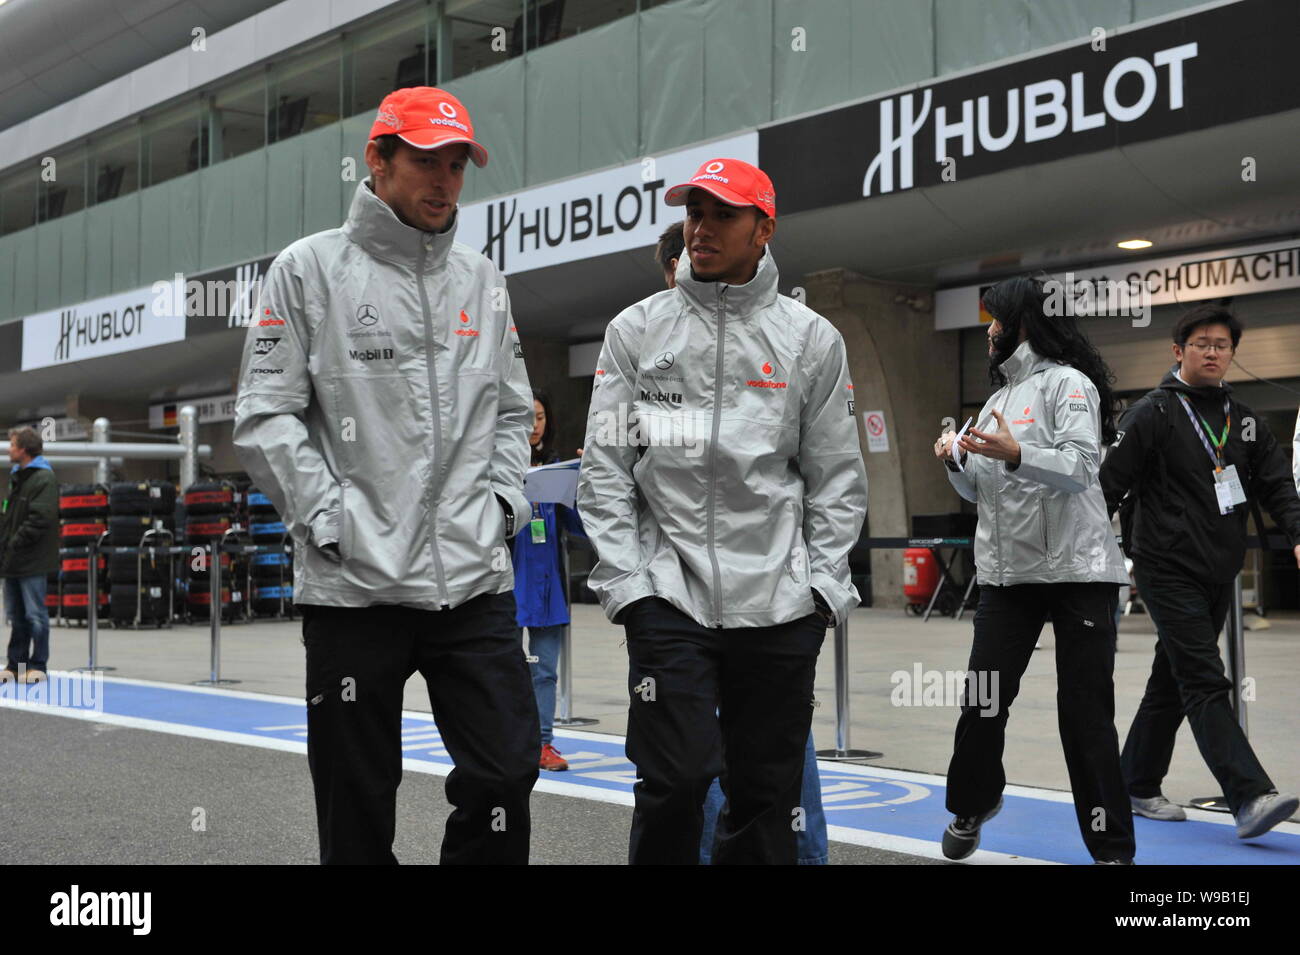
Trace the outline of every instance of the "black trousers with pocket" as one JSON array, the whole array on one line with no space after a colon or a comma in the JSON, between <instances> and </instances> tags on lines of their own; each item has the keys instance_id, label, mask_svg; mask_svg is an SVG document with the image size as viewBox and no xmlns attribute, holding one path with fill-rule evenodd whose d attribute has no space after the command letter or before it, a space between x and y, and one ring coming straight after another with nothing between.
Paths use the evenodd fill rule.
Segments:
<instances>
[{"instance_id":1,"label":"black trousers with pocket","mask_svg":"<svg viewBox=\"0 0 1300 955\"><path fill-rule=\"evenodd\" d=\"M713 778L719 778L726 802L716 828L713 864L797 864L796 830L802 819L800 797L806 744L811 722L816 659L826 631L816 613L771 627L730 629L706 628L662 598L651 598L632 605L626 616L630 701L626 752L638 769L629 851L630 864L699 864L704 801Z\"/></svg>"},{"instance_id":2,"label":"black trousers with pocket","mask_svg":"<svg viewBox=\"0 0 1300 955\"><path fill-rule=\"evenodd\" d=\"M1203 759L1219 783L1232 811L1236 814L1250 799L1275 789L1232 712L1231 698L1232 686L1225 672L1218 641L1230 604L1233 583L1210 584L1136 562L1135 577L1140 594L1158 633L1152 670L1142 700L1125 742L1121 760L1131 795L1144 799L1159 795L1172 758L1177 731L1186 715Z\"/></svg>"},{"instance_id":3,"label":"black trousers with pocket","mask_svg":"<svg viewBox=\"0 0 1300 955\"><path fill-rule=\"evenodd\" d=\"M446 823L440 863L527 864L530 838L529 796L538 775L538 718L529 671L516 635L514 593L476 596L458 607L435 612L391 605L356 608L302 605L307 677L308 759L314 785L322 864L394 864L396 793L402 777L401 716L404 685L417 670L425 678L438 732L455 765L446 782L446 796L454 808Z\"/></svg>"},{"instance_id":4,"label":"black trousers with pocket","mask_svg":"<svg viewBox=\"0 0 1300 955\"><path fill-rule=\"evenodd\" d=\"M1117 583L1060 583L981 587L969 664L966 697L962 704L948 776L947 809L958 816L976 816L995 806L1006 784L1002 759L1009 711L1049 613L1054 627L1057 682L1057 719L1080 832L1094 860L1132 859L1135 852L1134 827L1120 766L1118 739L1114 723L1113 676ZM981 694L993 705L980 706L980 680L990 693Z\"/></svg>"}]
</instances>

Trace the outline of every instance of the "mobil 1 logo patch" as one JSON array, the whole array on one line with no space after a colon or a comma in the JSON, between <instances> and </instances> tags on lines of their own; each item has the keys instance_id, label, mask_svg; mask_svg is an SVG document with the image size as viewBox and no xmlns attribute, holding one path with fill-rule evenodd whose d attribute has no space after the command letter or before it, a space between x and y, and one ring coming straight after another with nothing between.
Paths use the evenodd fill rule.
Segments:
<instances>
[{"instance_id":1,"label":"mobil 1 logo patch","mask_svg":"<svg viewBox=\"0 0 1300 955\"><path fill-rule=\"evenodd\" d=\"M394 349L387 347L348 349L348 355L354 361L365 364L383 361L391 361L394 357Z\"/></svg>"},{"instance_id":2,"label":"mobil 1 logo patch","mask_svg":"<svg viewBox=\"0 0 1300 955\"><path fill-rule=\"evenodd\" d=\"M253 351L255 356L262 357L270 354L274 349L280 340L279 337L260 337L255 339Z\"/></svg>"}]
</instances>

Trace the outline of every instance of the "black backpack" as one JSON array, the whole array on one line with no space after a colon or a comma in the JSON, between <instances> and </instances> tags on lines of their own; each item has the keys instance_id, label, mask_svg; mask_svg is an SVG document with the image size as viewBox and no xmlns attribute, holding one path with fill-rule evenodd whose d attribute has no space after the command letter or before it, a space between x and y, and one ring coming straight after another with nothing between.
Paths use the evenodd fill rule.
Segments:
<instances>
[{"instance_id":1,"label":"black backpack","mask_svg":"<svg viewBox=\"0 0 1300 955\"><path fill-rule=\"evenodd\" d=\"M1164 426L1161 430L1162 437L1147 458L1141 471L1118 508L1121 538L1121 550L1126 557L1133 559L1131 551L1138 501L1142 487L1150 477L1154 458L1158 458L1162 479L1166 478L1167 474L1163 450L1169 439L1169 430L1167 396L1163 388L1155 388L1144 397L1149 398L1155 406L1158 415Z\"/></svg>"}]
</instances>

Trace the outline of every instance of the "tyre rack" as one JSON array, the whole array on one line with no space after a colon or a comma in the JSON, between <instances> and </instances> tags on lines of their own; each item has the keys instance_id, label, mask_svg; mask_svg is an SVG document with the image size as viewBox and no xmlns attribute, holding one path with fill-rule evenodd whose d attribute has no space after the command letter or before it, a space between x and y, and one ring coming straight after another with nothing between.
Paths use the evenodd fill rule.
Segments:
<instances>
[{"instance_id":1,"label":"tyre rack","mask_svg":"<svg viewBox=\"0 0 1300 955\"><path fill-rule=\"evenodd\" d=\"M96 544L60 547L60 557L86 556L92 565L99 555L132 554L137 555L137 582L144 557L165 556L168 560L167 578L170 582L167 621L158 623L154 628L171 627L179 618L187 623L195 622L187 610L177 611L175 599L176 587L175 562L178 555L187 554L196 546L211 554L212 545L143 544L132 546L102 545L106 532ZM242 556L266 553L284 553L290 556L289 564L280 566L278 580L280 594L277 615L269 617L257 617L252 613L251 598L244 602L244 611L232 614L224 623L236 623L278 619L293 620L297 618L292 599L284 595L287 585L292 585L293 575L286 567L292 568L293 544L287 532L278 544L252 544L229 540L229 535L245 533L232 528L217 546L219 552ZM101 587L98 572L87 575L87 616L83 619L65 617L63 611L64 582L61 575L56 591L59 600L57 613L53 618L56 625L62 627L80 627L89 625L92 607L97 621L100 615L97 601ZM110 622L114 629L149 629L141 625L142 609L138 593L135 619L129 623ZM252 594L251 563L244 573L245 593ZM164 534L172 538L172 532L165 529L151 529L144 534ZM217 578L221 576L218 566Z\"/></svg>"},{"instance_id":2,"label":"tyre rack","mask_svg":"<svg viewBox=\"0 0 1300 955\"><path fill-rule=\"evenodd\" d=\"M136 557L136 609L134 619L129 623L112 622L113 629L142 629L142 599L141 595L143 562L146 552L152 560L161 554L167 558L166 572L168 603L165 621L160 620L153 625L154 629L171 628L176 615L175 608L175 559L177 555L185 552L185 548L175 545L174 533L164 528L152 528L144 532L140 546L112 546L99 548L100 552L111 554L134 553ZM168 541L161 545L150 543L151 535L165 535Z\"/></svg>"}]
</instances>

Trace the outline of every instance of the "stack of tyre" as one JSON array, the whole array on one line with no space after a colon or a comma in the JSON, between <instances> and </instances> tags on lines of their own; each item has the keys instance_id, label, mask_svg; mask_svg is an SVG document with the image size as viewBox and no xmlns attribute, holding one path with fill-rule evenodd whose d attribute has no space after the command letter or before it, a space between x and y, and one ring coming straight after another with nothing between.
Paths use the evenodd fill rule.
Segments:
<instances>
[{"instance_id":1,"label":"stack of tyre","mask_svg":"<svg viewBox=\"0 0 1300 955\"><path fill-rule=\"evenodd\" d=\"M267 549L253 556L251 563L251 594L250 605L254 614L261 617L286 616L292 614L292 554L284 546L286 530L281 518L270 499L254 487L247 490L246 503L249 533L253 543Z\"/></svg>"},{"instance_id":2,"label":"stack of tyre","mask_svg":"<svg viewBox=\"0 0 1300 955\"><path fill-rule=\"evenodd\" d=\"M112 553L108 559L108 577L111 584L110 617L116 626L135 624L159 626L170 621L173 604L171 562L166 555L144 551L140 553ZM114 547L169 547L175 543L174 513L176 500L176 487L163 479L133 482L114 482L109 489L109 543Z\"/></svg>"},{"instance_id":3,"label":"stack of tyre","mask_svg":"<svg viewBox=\"0 0 1300 955\"><path fill-rule=\"evenodd\" d=\"M242 527L237 510L240 495L231 481L198 481L185 490L184 501L186 514L185 545L190 549L210 546L219 548L229 531ZM219 557L221 580L220 611L224 619L230 619L243 610L248 569L246 560L222 552ZM210 619L212 598L208 559L203 559L189 559L188 564L188 591L186 599L187 610L193 619Z\"/></svg>"},{"instance_id":4,"label":"stack of tyre","mask_svg":"<svg viewBox=\"0 0 1300 955\"><path fill-rule=\"evenodd\" d=\"M98 541L108 528L109 504L108 490L104 486L95 484L60 485L59 500L60 530L60 570L48 578L46 604L52 615L73 620L86 620L90 603L88 584L89 558L83 548ZM98 577L97 584L101 614L108 608L109 590L104 556L100 555L98 562Z\"/></svg>"}]
</instances>

